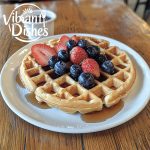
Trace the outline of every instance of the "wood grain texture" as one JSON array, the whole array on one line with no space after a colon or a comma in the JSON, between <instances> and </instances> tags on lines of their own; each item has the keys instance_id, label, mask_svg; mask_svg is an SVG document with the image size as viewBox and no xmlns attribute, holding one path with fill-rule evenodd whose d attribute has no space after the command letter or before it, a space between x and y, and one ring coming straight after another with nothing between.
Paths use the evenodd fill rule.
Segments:
<instances>
[{"instance_id":1,"label":"wood grain texture","mask_svg":"<svg viewBox=\"0 0 150 150\"><path fill-rule=\"evenodd\" d=\"M138 17L128 8L122 2L114 1L109 1L109 4L105 1L95 1L90 0L86 1L82 1L75 4L78 6L80 13L83 17L86 30L90 33L93 33L107 36L118 40L128 45L136 50L139 54L143 56L147 63L150 64L150 29L148 25L142 20ZM94 144L94 150L104 149L108 149L110 148L116 150L116 149L120 150L131 149L145 149L145 150L150 148L150 118L149 112L150 108L150 103L140 114L130 121L120 126L113 129L101 132L90 134L83 135L83 140L85 149L91 150Z\"/></svg>"},{"instance_id":2,"label":"wood grain texture","mask_svg":"<svg viewBox=\"0 0 150 150\"><path fill-rule=\"evenodd\" d=\"M142 150L146 150L150 149L150 102L142 112L133 119L122 125L118 127L104 131L90 134L74 135L70 134L64 134L52 132L36 127L22 120L9 109L4 102L2 97L0 95L0 119L1 117L0 126L0 150L44 150L94 150L101 150L106 149L117 150L134 150L138 149ZM113 0L115 1L93 0L58 0L60 1L40 2L34 3L44 9L50 9L56 12L58 16L55 25L55 34L76 32L91 33L103 35L116 39L125 43L136 50L146 61L150 66L150 27L142 20L138 17L125 5L121 1ZM0 7L1 12L0 17L0 70L4 64L9 57L20 48L26 44L18 41L12 37L8 29L4 24L2 15L6 13L7 17L15 6L15 4L8 5L6 4L1 4Z\"/></svg>"}]
</instances>

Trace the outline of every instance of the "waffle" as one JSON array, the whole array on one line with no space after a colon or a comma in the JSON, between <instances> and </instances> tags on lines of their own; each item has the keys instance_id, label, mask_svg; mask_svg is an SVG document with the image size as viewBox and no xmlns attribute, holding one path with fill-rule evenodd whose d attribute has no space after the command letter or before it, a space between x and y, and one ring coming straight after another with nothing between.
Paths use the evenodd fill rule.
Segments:
<instances>
[{"instance_id":1,"label":"waffle","mask_svg":"<svg viewBox=\"0 0 150 150\"><path fill-rule=\"evenodd\" d=\"M20 78L25 87L30 91L35 93L36 99L40 102L45 102L49 106L58 108L68 113L72 113L79 112L83 114L95 111L99 111L103 109L104 105L107 107L110 107L119 102L122 98L126 96L131 88L134 82L136 77L136 73L132 62L127 54L119 49L118 47L114 46L109 46L109 42L104 40L98 39L91 37L81 36L78 38L86 40L93 45L99 46L101 50L101 53L105 53L108 59L111 60L115 67L116 73L111 75L101 70L101 74L100 78L96 80L96 86L89 90L83 87L77 82L70 77L68 72L60 77L56 76L53 69L51 69L48 67L41 67L35 60L32 56L30 52L25 56L20 66L19 71ZM59 39L53 39L45 43L53 47L59 42Z\"/></svg>"}]
</instances>

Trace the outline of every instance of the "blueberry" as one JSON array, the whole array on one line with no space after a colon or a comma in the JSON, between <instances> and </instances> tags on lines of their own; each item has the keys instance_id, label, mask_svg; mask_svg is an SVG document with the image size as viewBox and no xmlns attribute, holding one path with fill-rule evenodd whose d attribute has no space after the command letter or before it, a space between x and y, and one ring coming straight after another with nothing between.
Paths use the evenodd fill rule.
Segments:
<instances>
[{"instance_id":1,"label":"blueberry","mask_svg":"<svg viewBox=\"0 0 150 150\"><path fill-rule=\"evenodd\" d=\"M99 51L93 46L89 46L89 48L88 46L86 50L89 56L90 57L95 59L95 58L99 56Z\"/></svg>"},{"instance_id":2,"label":"blueberry","mask_svg":"<svg viewBox=\"0 0 150 150\"><path fill-rule=\"evenodd\" d=\"M55 64L54 69L56 74L61 76L61 75L65 74L67 69L66 65L63 61L59 61Z\"/></svg>"},{"instance_id":3,"label":"blueberry","mask_svg":"<svg viewBox=\"0 0 150 150\"><path fill-rule=\"evenodd\" d=\"M100 47L95 45L91 45L99 52L100 52Z\"/></svg>"},{"instance_id":4,"label":"blueberry","mask_svg":"<svg viewBox=\"0 0 150 150\"><path fill-rule=\"evenodd\" d=\"M88 42L85 40L79 40L77 44L79 47L86 49L88 45Z\"/></svg>"},{"instance_id":5,"label":"blueberry","mask_svg":"<svg viewBox=\"0 0 150 150\"><path fill-rule=\"evenodd\" d=\"M81 73L81 74L78 79L79 83L79 84L88 89L90 89L96 85L95 83L94 76L92 74L88 73Z\"/></svg>"},{"instance_id":6,"label":"blueberry","mask_svg":"<svg viewBox=\"0 0 150 150\"><path fill-rule=\"evenodd\" d=\"M71 66L70 69L70 76L77 81L79 76L82 72L82 70L80 66L75 64Z\"/></svg>"},{"instance_id":7,"label":"blueberry","mask_svg":"<svg viewBox=\"0 0 150 150\"><path fill-rule=\"evenodd\" d=\"M108 61L103 62L101 66L102 70L108 73L108 74L112 74L111 75L115 73L115 69L113 64L110 60L106 60Z\"/></svg>"},{"instance_id":8,"label":"blueberry","mask_svg":"<svg viewBox=\"0 0 150 150\"><path fill-rule=\"evenodd\" d=\"M69 60L69 55L67 51L65 50L60 50L58 53L58 58L63 61L66 62Z\"/></svg>"},{"instance_id":9,"label":"blueberry","mask_svg":"<svg viewBox=\"0 0 150 150\"><path fill-rule=\"evenodd\" d=\"M102 54L99 54L99 55L96 59L99 65L100 65L106 61L108 60L106 56L107 55Z\"/></svg>"},{"instance_id":10,"label":"blueberry","mask_svg":"<svg viewBox=\"0 0 150 150\"><path fill-rule=\"evenodd\" d=\"M52 68L54 68L55 64L59 61L57 57L58 56L54 56L50 57L50 58L48 62L48 65Z\"/></svg>"},{"instance_id":11,"label":"blueberry","mask_svg":"<svg viewBox=\"0 0 150 150\"><path fill-rule=\"evenodd\" d=\"M69 40L66 45L68 46L66 47L70 50L74 47L76 46L76 42L73 40Z\"/></svg>"}]
</instances>

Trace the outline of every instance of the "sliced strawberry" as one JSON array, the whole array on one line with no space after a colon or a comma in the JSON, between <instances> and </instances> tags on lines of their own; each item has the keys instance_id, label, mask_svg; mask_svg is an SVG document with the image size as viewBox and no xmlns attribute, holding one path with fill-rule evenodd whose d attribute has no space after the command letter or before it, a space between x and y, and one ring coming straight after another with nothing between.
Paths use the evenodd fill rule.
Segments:
<instances>
[{"instance_id":1,"label":"sliced strawberry","mask_svg":"<svg viewBox=\"0 0 150 150\"><path fill-rule=\"evenodd\" d=\"M67 43L70 39L68 36L64 35L60 38L60 43L66 44L66 41Z\"/></svg>"},{"instance_id":2,"label":"sliced strawberry","mask_svg":"<svg viewBox=\"0 0 150 150\"><path fill-rule=\"evenodd\" d=\"M85 50L78 46L75 47L71 50L70 59L72 63L76 64L80 64L83 60L87 58L88 56Z\"/></svg>"},{"instance_id":3,"label":"sliced strawberry","mask_svg":"<svg viewBox=\"0 0 150 150\"><path fill-rule=\"evenodd\" d=\"M43 66L47 66L48 64L48 58L39 51L32 51L32 54L33 56L36 60L39 65Z\"/></svg>"},{"instance_id":4,"label":"sliced strawberry","mask_svg":"<svg viewBox=\"0 0 150 150\"><path fill-rule=\"evenodd\" d=\"M77 44L79 40L79 39L76 35L73 35L71 39L75 41Z\"/></svg>"},{"instance_id":5,"label":"sliced strawberry","mask_svg":"<svg viewBox=\"0 0 150 150\"><path fill-rule=\"evenodd\" d=\"M99 77L100 75L100 69L98 64L94 59L88 58L86 59L82 62L82 68L83 72L87 73L91 73L92 74L96 77Z\"/></svg>"},{"instance_id":6,"label":"sliced strawberry","mask_svg":"<svg viewBox=\"0 0 150 150\"><path fill-rule=\"evenodd\" d=\"M35 59L41 66L44 66L48 65L48 61L51 56L53 56L57 55L57 54L54 49L49 46L45 44L36 44L31 47L31 51L32 55Z\"/></svg>"},{"instance_id":7,"label":"sliced strawberry","mask_svg":"<svg viewBox=\"0 0 150 150\"><path fill-rule=\"evenodd\" d=\"M59 50L67 50L67 46L64 44L59 42L55 47L55 49L58 53Z\"/></svg>"}]
</instances>

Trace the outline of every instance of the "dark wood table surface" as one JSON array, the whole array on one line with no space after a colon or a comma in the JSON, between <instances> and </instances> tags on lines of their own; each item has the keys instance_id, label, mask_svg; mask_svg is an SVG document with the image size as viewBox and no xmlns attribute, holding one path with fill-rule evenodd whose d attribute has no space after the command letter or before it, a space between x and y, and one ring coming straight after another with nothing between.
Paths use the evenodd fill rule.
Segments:
<instances>
[{"instance_id":1,"label":"dark wood table surface","mask_svg":"<svg viewBox=\"0 0 150 150\"><path fill-rule=\"evenodd\" d=\"M134 150L138 149L142 150L146 150L150 149L150 102L143 111L131 120L115 128L100 132L88 134L64 134L48 131L34 126L26 122L13 113L4 102L2 97L0 95L0 119L1 117L0 126L0 150L70 150L109 150L107 149L116 150ZM141 19L128 7L121 1L91 0L56 0L58 1L36 2L37 5L44 9L50 9L57 13L58 18L55 23L55 34L77 32L89 33L107 36L125 43L137 51L150 66L150 28L146 22ZM0 4L0 70L9 57L20 48L26 44L18 41L12 37L8 29L4 24L2 16L4 13L8 17L10 13L17 5L13 4Z\"/></svg>"}]
</instances>

